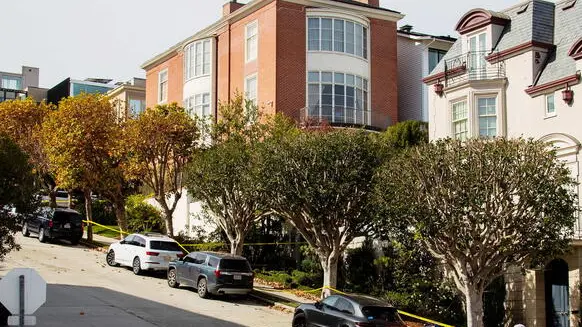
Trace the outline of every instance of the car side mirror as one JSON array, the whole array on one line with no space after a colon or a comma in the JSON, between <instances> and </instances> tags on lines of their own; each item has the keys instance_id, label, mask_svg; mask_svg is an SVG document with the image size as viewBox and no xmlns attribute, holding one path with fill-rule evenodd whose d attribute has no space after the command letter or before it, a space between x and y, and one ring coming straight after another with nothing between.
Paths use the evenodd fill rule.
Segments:
<instances>
[{"instance_id":1,"label":"car side mirror","mask_svg":"<svg viewBox=\"0 0 582 327\"><path fill-rule=\"evenodd\" d=\"M323 308L323 304L320 302L318 301L314 303L314 305L317 309L321 310Z\"/></svg>"},{"instance_id":2,"label":"car side mirror","mask_svg":"<svg viewBox=\"0 0 582 327\"><path fill-rule=\"evenodd\" d=\"M125 240L121 240L120 243L121 244L126 244L126 241Z\"/></svg>"}]
</instances>

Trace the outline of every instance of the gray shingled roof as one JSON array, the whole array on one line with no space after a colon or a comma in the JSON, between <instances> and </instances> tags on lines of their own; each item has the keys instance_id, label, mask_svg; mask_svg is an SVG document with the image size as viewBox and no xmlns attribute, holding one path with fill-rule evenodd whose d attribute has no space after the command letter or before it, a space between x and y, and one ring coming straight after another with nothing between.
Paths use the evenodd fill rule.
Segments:
<instances>
[{"instance_id":1,"label":"gray shingled roof","mask_svg":"<svg viewBox=\"0 0 582 327\"><path fill-rule=\"evenodd\" d=\"M582 2L578 1L572 8L565 10L562 9L571 2L563 1L556 4L555 17L555 39L554 43L556 46L555 52L552 53L545 68L544 68L536 85L540 85L566 77L576 73L576 63L574 59L568 55L568 51L576 41L582 37Z\"/></svg>"},{"instance_id":2,"label":"gray shingled roof","mask_svg":"<svg viewBox=\"0 0 582 327\"><path fill-rule=\"evenodd\" d=\"M462 54L462 47L461 38L460 38L456 40L456 41L451 47L440 62L437 65L429 75L429 76L432 75L440 73L444 71L445 62L448 60L458 56Z\"/></svg>"}]
</instances>

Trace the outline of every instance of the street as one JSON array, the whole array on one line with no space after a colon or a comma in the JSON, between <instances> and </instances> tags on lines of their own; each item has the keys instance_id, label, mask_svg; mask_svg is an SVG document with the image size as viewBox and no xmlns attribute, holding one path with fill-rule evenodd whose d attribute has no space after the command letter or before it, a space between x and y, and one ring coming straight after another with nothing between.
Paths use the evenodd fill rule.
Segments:
<instances>
[{"instance_id":1,"label":"street","mask_svg":"<svg viewBox=\"0 0 582 327\"><path fill-rule=\"evenodd\" d=\"M42 244L35 237L26 238L19 234L16 241L23 247L20 251L11 252L4 262L0 262L0 276L6 275L12 268L23 267L34 268L47 281L47 303L36 312L37 326L221 326L228 327L245 326L286 327L291 325L291 314L280 312L252 300L239 298L217 298L206 300L200 299L196 293L189 289L172 289L167 286L164 274L148 274L144 276L135 276L129 269L106 266L104 254L81 246L72 246L65 242Z\"/></svg>"}]
</instances>

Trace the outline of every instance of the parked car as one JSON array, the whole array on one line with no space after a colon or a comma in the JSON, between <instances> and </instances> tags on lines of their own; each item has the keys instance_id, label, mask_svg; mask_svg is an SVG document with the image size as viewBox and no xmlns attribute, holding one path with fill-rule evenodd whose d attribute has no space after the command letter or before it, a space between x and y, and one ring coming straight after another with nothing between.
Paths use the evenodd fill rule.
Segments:
<instances>
[{"instance_id":1,"label":"parked car","mask_svg":"<svg viewBox=\"0 0 582 327\"><path fill-rule=\"evenodd\" d=\"M336 295L332 295L318 302L311 304L303 304L296 308L292 324L293 327L307 327L315 326L322 327L327 326L332 327L354 327L358 326L373 327L405 327L405 324L399 315L397 309L377 299L368 296Z\"/></svg>"},{"instance_id":2,"label":"parked car","mask_svg":"<svg viewBox=\"0 0 582 327\"><path fill-rule=\"evenodd\" d=\"M128 236L122 240L111 244L106 256L106 261L109 266L128 266L132 268L134 274L138 275L147 270L154 270L163 271L167 270L171 261L182 257L184 253L178 243L171 238L161 234L155 233L136 233Z\"/></svg>"},{"instance_id":3,"label":"parked car","mask_svg":"<svg viewBox=\"0 0 582 327\"><path fill-rule=\"evenodd\" d=\"M250 265L246 258L229 254L210 252L193 252L182 258L176 261L171 262L168 269L168 285L174 289L180 285L194 287L201 298L206 298L212 295L234 294L245 295L252 291L254 275Z\"/></svg>"},{"instance_id":4,"label":"parked car","mask_svg":"<svg viewBox=\"0 0 582 327\"><path fill-rule=\"evenodd\" d=\"M39 241L44 243L53 239L64 239L69 241L74 245L78 243L82 237L84 228L81 214L74 210L63 208L42 208L38 214L30 217L23 222L22 229L22 234L29 237L31 233L38 235Z\"/></svg>"}]
</instances>

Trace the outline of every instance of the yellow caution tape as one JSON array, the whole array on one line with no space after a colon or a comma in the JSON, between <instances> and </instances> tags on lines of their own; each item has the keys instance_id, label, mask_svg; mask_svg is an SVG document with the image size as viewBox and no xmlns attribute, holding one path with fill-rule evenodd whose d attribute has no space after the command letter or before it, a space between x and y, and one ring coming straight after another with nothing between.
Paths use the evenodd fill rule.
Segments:
<instances>
[{"instance_id":1,"label":"yellow caution tape","mask_svg":"<svg viewBox=\"0 0 582 327\"><path fill-rule=\"evenodd\" d=\"M404 315L417 319L434 324L439 326L448 327L454 327L454 326L442 323L432 320L425 318L412 314L399 310L398 309L398 313Z\"/></svg>"},{"instance_id":2,"label":"yellow caution tape","mask_svg":"<svg viewBox=\"0 0 582 327\"><path fill-rule=\"evenodd\" d=\"M130 233L122 231L103 225L100 224L92 221L84 220L82 221L84 222L96 225L103 228L113 231L117 232L117 233L129 235Z\"/></svg>"}]
</instances>

